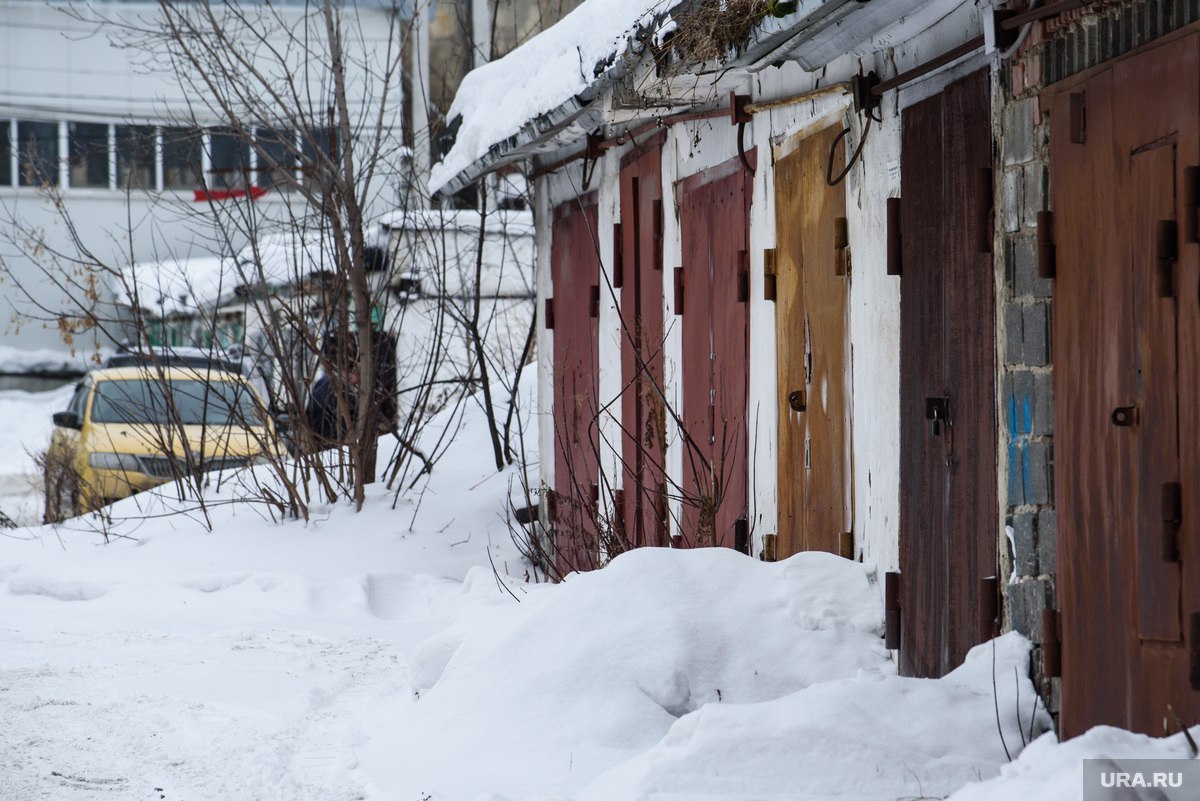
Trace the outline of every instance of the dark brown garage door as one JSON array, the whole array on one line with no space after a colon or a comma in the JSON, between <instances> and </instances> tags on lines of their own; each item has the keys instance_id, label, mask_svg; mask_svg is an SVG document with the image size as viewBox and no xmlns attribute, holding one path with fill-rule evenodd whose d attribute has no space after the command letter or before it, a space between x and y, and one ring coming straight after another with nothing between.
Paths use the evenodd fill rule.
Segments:
<instances>
[{"instance_id":1,"label":"dark brown garage door","mask_svg":"<svg viewBox=\"0 0 1200 801\"><path fill-rule=\"evenodd\" d=\"M1176 724L1168 706L1190 725L1200 716L1200 695L1189 686L1188 627L1200 606L1199 476L1197 463L1200 320L1194 189L1188 168L1200 164L1200 43L1193 36L1121 62L1055 98L1052 113L1052 174L1057 273L1054 290L1054 349L1056 412L1056 501L1059 537L1058 583L1062 644L1062 733L1070 737L1098 724L1112 724L1158 735Z\"/></svg>"},{"instance_id":2,"label":"dark brown garage door","mask_svg":"<svg viewBox=\"0 0 1200 801\"><path fill-rule=\"evenodd\" d=\"M969 648L980 641L981 579L996 575L998 520L995 391L995 294L991 254L980 252L985 220L977 213L980 178L991 164L990 93L987 72L981 71L950 85L943 92L902 111L901 443L900 552L902 624L900 668L905 675L940 676L960 664Z\"/></svg>"}]
</instances>

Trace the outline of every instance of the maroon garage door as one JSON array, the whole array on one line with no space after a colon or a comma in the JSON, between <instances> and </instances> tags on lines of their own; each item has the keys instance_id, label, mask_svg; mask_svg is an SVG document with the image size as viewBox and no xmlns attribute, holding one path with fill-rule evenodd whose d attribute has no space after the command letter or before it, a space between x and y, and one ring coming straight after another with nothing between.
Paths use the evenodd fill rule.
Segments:
<instances>
[{"instance_id":1,"label":"maroon garage door","mask_svg":"<svg viewBox=\"0 0 1200 801\"><path fill-rule=\"evenodd\" d=\"M590 569L598 566L599 552L595 522L595 504L598 476L597 310L595 301L600 269L597 241L597 209L594 195L565 203L555 209L552 233L551 271L553 296L547 304L544 324L553 328L553 373L554 455L555 473L552 527L559 570L564 571Z\"/></svg>"},{"instance_id":2,"label":"maroon garage door","mask_svg":"<svg viewBox=\"0 0 1200 801\"><path fill-rule=\"evenodd\" d=\"M748 339L747 286L748 210L751 178L737 158L699 175L688 178L679 184L683 262L676 275L676 314L682 316L682 416L684 430L682 477L679 489L684 501L680 532L685 544L747 548L747 435Z\"/></svg>"}]
</instances>

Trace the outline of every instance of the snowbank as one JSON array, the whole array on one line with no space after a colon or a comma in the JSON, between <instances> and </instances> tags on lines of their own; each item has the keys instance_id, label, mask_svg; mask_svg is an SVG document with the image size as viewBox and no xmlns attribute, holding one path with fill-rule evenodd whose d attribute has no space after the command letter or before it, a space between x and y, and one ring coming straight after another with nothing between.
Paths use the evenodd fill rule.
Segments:
<instances>
[{"instance_id":1,"label":"snowbank","mask_svg":"<svg viewBox=\"0 0 1200 801\"><path fill-rule=\"evenodd\" d=\"M507 617L472 625L462 621L417 649L413 697L396 701L383 718L394 736L377 741L368 766L379 785L397 788L399 796L452 801L483 797L520 799L573 797L586 801L652 798L777 799L844 794L880 799L929 793L940 797L974 779L995 774L1006 758L997 728L992 676L994 658L1007 747L1019 751L1023 732L1041 733L1049 719L1034 711L1032 687L1026 677L1029 643L1014 635L973 651L966 665L940 681L899 679L880 638L882 611L870 568L826 554L803 554L778 564L765 564L722 549L687 551L644 549L623 555L602 571L570 577L561 587L529 593Z\"/></svg>"},{"instance_id":2,"label":"snowbank","mask_svg":"<svg viewBox=\"0 0 1200 801\"><path fill-rule=\"evenodd\" d=\"M710 705L676 723L658 744L633 760L600 777L577 796L578 801L619 801L650 798L726 799L777 799L850 797L856 799L941 798L973 779L996 774L1007 761L1006 747L1016 754L1031 734L1038 735L1049 726L1049 717L1040 708L1035 712L1033 687L1026 677L1030 644L1016 634L973 648L963 666L937 681L860 673L851 678L821 683L766 704Z\"/></svg>"},{"instance_id":3,"label":"snowbank","mask_svg":"<svg viewBox=\"0 0 1200 801\"><path fill-rule=\"evenodd\" d=\"M1166 738L1153 738L1110 727L1097 727L1078 737L1060 744L1052 733L1048 733L1030 745L1015 762L1002 767L999 777L985 782L969 785L951 796L951 801L1067 801L1083 800L1082 764L1084 759L1189 759L1193 756L1182 733ZM1165 797L1150 791L1135 797L1158 798ZM1192 729L1193 737L1200 737L1200 726ZM1131 791L1129 797L1134 798L1137 791Z\"/></svg>"}]
</instances>

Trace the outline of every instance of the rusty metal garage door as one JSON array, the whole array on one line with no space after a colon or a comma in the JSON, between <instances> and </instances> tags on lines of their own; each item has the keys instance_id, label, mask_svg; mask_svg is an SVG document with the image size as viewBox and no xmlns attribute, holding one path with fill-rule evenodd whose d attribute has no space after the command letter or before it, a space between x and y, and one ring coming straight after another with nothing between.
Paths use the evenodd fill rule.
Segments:
<instances>
[{"instance_id":1,"label":"rusty metal garage door","mask_svg":"<svg viewBox=\"0 0 1200 801\"><path fill-rule=\"evenodd\" d=\"M1200 372L1200 322L1196 216L1200 179L1200 40L1194 35L1122 61L1055 97L1052 112L1053 237L1057 248L1053 331L1056 487L1059 541L1058 593L1062 650L1061 733L1070 737L1098 724L1113 724L1157 735L1176 728L1175 715L1190 725L1200 716L1200 667L1194 657L1200 646L1200 536L1200 473L1197 454Z\"/></svg>"}]
</instances>

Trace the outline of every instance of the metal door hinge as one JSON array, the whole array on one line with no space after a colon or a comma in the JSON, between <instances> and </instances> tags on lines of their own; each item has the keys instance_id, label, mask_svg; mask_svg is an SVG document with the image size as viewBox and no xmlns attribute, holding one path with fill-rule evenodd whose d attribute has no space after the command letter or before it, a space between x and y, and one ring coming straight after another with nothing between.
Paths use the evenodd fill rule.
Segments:
<instances>
[{"instance_id":1,"label":"metal door hinge","mask_svg":"<svg viewBox=\"0 0 1200 801\"><path fill-rule=\"evenodd\" d=\"M976 173L976 183L974 195L975 205L974 214L977 233L976 238L976 249L978 253L991 253L993 249L993 227L992 223L993 201L993 173L991 167L980 167Z\"/></svg>"},{"instance_id":2,"label":"metal door hinge","mask_svg":"<svg viewBox=\"0 0 1200 801\"><path fill-rule=\"evenodd\" d=\"M674 310L676 315L684 315L684 267L676 267L674 271Z\"/></svg>"},{"instance_id":3,"label":"metal door hinge","mask_svg":"<svg viewBox=\"0 0 1200 801\"><path fill-rule=\"evenodd\" d=\"M621 223L613 223L613 251L612 284L613 288L623 288L624 261L624 243Z\"/></svg>"},{"instance_id":4,"label":"metal door hinge","mask_svg":"<svg viewBox=\"0 0 1200 801\"><path fill-rule=\"evenodd\" d=\"M1184 196L1183 201L1184 223L1184 241L1188 243L1195 243L1200 242L1200 199L1200 166L1190 166L1184 169Z\"/></svg>"},{"instance_id":5,"label":"metal door hinge","mask_svg":"<svg viewBox=\"0 0 1200 801\"><path fill-rule=\"evenodd\" d=\"M998 581L996 575L979 579L979 620L978 641L983 642L997 636L999 609L998 590Z\"/></svg>"},{"instance_id":6,"label":"metal door hinge","mask_svg":"<svg viewBox=\"0 0 1200 801\"><path fill-rule=\"evenodd\" d=\"M885 647L890 650L896 650L900 648L901 640L901 574L897 572L885 572L884 595L885 621Z\"/></svg>"},{"instance_id":7,"label":"metal door hinge","mask_svg":"<svg viewBox=\"0 0 1200 801\"><path fill-rule=\"evenodd\" d=\"M661 272L663 267L664 223L664 217L663 202L661 198L654 200L652 204L653 212L653 229L654 247L653 270Z\"/></svg>"},{"instance_id":8,"label":"metal door hinge","mask_svg":"<svg viewBox=\"0 0 1200 801\"><path fill-rule=\"evenodd\" d=\"M1180 561L1179 546L1179 533L1182 523L1182 485L1177 482L1167 482L1162 485L1161 500L1162 538L1162 558L1164 562L1176 562Z\"/></svg>"},{"instance_id":9,"label":"metal door hinge","mask_svg":"<svg viewBox=\"0 0 1200 801\"><path fill-rule=\"evenodd\" d=\"M1052 279L1056 274L1056 249L1054 241L1054 216L1052 211L1040 211L1037 215L1037 232L1036 236L1039 278Z\"/></svg>"},{"instance_id":10,"label":"metal door hinge","mask_svg":"<svg viewBox=\"0 0 1200 801\"><path fill-rule=\"evenodd\" d=\"M1156 255L1158 270L1157 291L1159 297L1166 298L1175 297L1175 281L1176 263L1178 259L1178 227L1175 220L1165 219L1157 221L1156 230Z\"/></svg>"},{"instance_id":11,"label":"metal door hinge","mask_svg":"<svg viewBox=\"0 0 1200 801\"><path fill-rule=\"evenodd\" d=\"M777 298L777 274L776 251L774 248L764 249L764 299L768 301L775 301Z\"/></svg>"},{"instance_id":12,"label":"metal door hinge","mask_svg":"<svg viewBox=\"0 0 1200 801\"><path fill-rule=\"evenodd\" d=\"M598 318L600 305L600 289L599 285L591 285L589 288L589 316L594 319Z\"/></svg>"},{"instance_id":13,"label":"metal door hinge","mask_svg":"<svg viewBox=\"0 0 1200 801\"><path fill-rule=\"evenodd\" d=\"M546 329L550 330L554 329L555 322L554 309L554 298L545 298L544 313L544 324Z\"/></svg>"},{"instance_id":14,"label":"metal door hinge","mask_svg":"<svg viewBox=\"0 0 1200 801\"><path fill-rule=\"evenodd\" d=\"M901 220L901 198L887 198L886 203L886 246L886 275L902 276L902 243Z\"/></svg>"},{"instance_id":15,"label":"metal door hinge","mask_svg":"<svg viewBox=\"0 0 1200 801\"><path fill-rule=\"evenodd\" d=\"M1084 92L1073 92L1068 97L1068 117L1069 141L1074 144L1084 144L1086 140L1086 122L1085 99Z\"/></svg>"},{"instance_id":16,"label":"metal door hinge","mask_svg":"<svg viewBox=\"0 0 1200 801\"><path fill-rule=\"evenodd\" d=\"M1190 661L1189 668L1189 683L1192 690L1200 692L1200 612L1193 612L1188 615L1188 645Z\"/></svg>"},{"instance_id":17,"label":"metal door hinge","mask_svg":"<svg viewBox=\"0 0 1200 801\"><path fill-rule=\"evenodd\" d=\"M1057 609L1045 608L1042 612L1042 644L1043 674L1048 678L1062 676L1061 665L1060 618Z\"/></svg>"},{"instance_id":18,"label":"metal door hinge","mask_svg":"<svg viewBox=\"0 0 1200 801\"><path fill-rule=\"evenodd\" d=\"M737 277L737 300L740 304L749 302L750 296L749 253L746 251L739 251L736 261Z\"/></svg>"},{"instance_id":19,"label":"metal door hinge","mask_svg":"<svg viewBox=\"0 0 1200 801\"><path fill-rule=\"evenodd\" d=\"M835 275L840 277L848 274L848 251L849 247L848 224L847 217L836 217L833 222L833 238L835 255L834 269Z\"/></svg>"},{"instance_id":20,"label":"metal door hinge","mask_svg":"<svg viewBox=\"0 0 1200 801\"><path fill-rule=\"evenodd\" d=\"M734 522L734 550L749 555L750 550L748 521L744 518L740 518Z\"/></svg>"}]
</instances>

